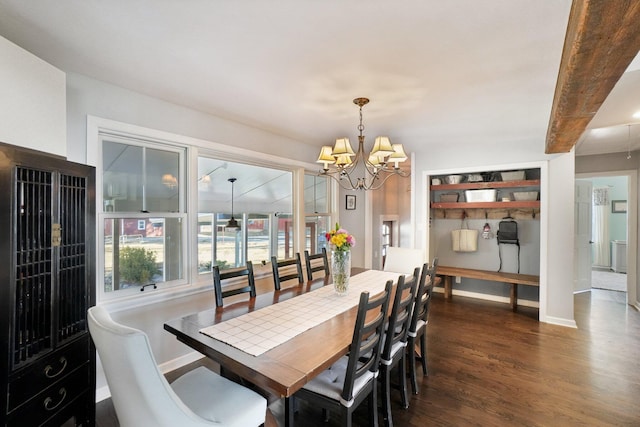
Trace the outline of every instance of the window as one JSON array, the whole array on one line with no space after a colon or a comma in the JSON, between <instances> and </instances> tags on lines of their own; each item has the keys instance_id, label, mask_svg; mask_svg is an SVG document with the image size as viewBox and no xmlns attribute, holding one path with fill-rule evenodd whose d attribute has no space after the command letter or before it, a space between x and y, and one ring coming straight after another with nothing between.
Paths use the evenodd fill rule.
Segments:
<instances>
[{"instance_id":1,"label":"window","mask_svg":"<svg viewBox=\"0 0 640 427\"><path fill-rule=\"evenodd\" d=\"M199 156L198 161L198 224L197 228L198 250L198 272L202 274L211 272L213 265L217 265L222 269L241 267L249 260L254 263L269 262L272 255L283 257L287 255L293 256L293 229L291 225L293 172L274 168L218 159L208 156ZM227 228L232 213L241 226L239 230ZM231 178L235 178L233 185L233 201L231 197L232 188Z\"/></svg>"},{"instance_id":2,"label":"window","mask_svg":"<svg viewBox=\"0 0 640 427\"><path fill-rule=\"evenodd\" d=\"M102 259L103 289L105 293L129 289L139 290L141 286L149 284L180 284L186 282L184 254L186 218L184 207L184 177L185 148L160 144L148 141L103 135L101 139L102 155L101 169L102 173L102 211L99 215L103 238Z\"/></svg>"},{"instance_id":3,"label":"window","mask_svg":"<svg viewBox=\"0 0 640 427\"><path fill-rule=\"evenodd\" d=\"M326 245L324 235L331 221L328 179L310 174L304 176L304 188L295 185L304 173L304 164L295 161L282 163L283 159L181 136L89 116L87 123L89 139L96 142L87 146L87 157L97 164L96 177L98 240L99 251L97 265L99 300L114 300L124 297L122 304L134 306L138 303L134 296L164 299L164 292L140 292L140 287L152 283L163 289L181 295L192 292L185 285L195 284L194 289L211 284L211 274L214 264L224 269L244 266L248 260L258 264L270 262L271 255L280 259L289 258L306 249L316 252ZM305 203L306 221L294 218L294 212L300 210ZM238 231L228 226L232 214L240 226ZM229 178L235 178L233 200ZM301 205L294 210L294 203Z\"/></svg>"}]
</instances>

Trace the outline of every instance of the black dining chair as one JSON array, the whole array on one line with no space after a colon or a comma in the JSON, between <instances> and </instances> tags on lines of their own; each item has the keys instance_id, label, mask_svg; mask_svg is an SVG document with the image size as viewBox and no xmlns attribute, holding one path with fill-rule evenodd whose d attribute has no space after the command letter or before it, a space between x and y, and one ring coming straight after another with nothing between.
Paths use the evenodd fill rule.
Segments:
<instances>
[{"instance_id":1,"label":"black dining chair","mask_svg":"<svg viewBox=\"0 0 640 427\"><path fill-rule=\"evenodd\" d=\"M275 290L281 290L281 283L293 279L297 279L299 285L300 284L304 283L304 279L300 254L296 253L294 258L282 260L277 260L277 257L273 256L271 257L271 261L273 276ZM292 267L292 266L295 266L295 272Z\"/></svg>"},{"instance_id":2,"label":"black dining chair","mask_svg":"<svg viewBox=\"0 0 640 427\"><path fill-rule=\"evenodd\" d=\"M325 277L330 274L329 267L328 258L326 248L322 248L321 252L311 255L308 250L304 251L306 271L307 273L307 281L313 281L313 272L324 271ZM316 260L322 260L319 262Z\"/></svg>"},{"instance_id":3,"label":"black dining chair","mask_svg":"<svg viewBox=\"0 0 640 427\"><path fill-rule=\"evenodd\" d=\"M409 407L406 379L407 374L406 359L407 334L411 322L420 272L420 268L416 267L412 276L401 275L397 281L396 290L381 353L380 366L383 414L386 426L392 426L391 399L391 371L397 366L399 388L401 393L402 404L405 409Z\"/></svg>"},{"instance_id":4,"label":"black dining chair","mask_svg":"<svg viewBox=\"0 0 640 427\"><path fill-rule=\"evenodd\" d=\"M220 272L219 266L213 266L213 278L216 303L216 307L223 307L223 298L244 293L249 293L251 297L256 297L256 292L255 281L252 263L251 261L247 261L246 265L243 269ZM245 276L247 279L247 285L240 287L235 287L223 290L221 281Z\"/></svg>"},{"instance_id":5,"label":"black dining chair","mask_svg":"<svg viewBox=\"0 0 640 427\"><path fill-rule=\"evenodd\" d=\"M361 293L359 302L358 311L348 355L341 358L329 368L318 375L296 392L290 400L299 398L305 400L318 407L322 408L325 414L329 411L335 411L340 413L341 421L340 426L352 426L352 413L368 396L368 403L370 426L378 426L377 393L377 378L379 369L380 351L387 315L390 294L394 281L388 281L383 292L370 299L368 291ZM294 402L285 402L286 417L291 417Z\"/></svg>"},{"instance_id":6,"label":"black dining chair","mask_svg":"<svg viewBox=\"0 0 640 427\"><path fill-rule=\"evenodd\" d=\"M415 360L420 360L422 367L424 376L428 376L426 335L429 313L429 309L437 272L438 258L434 258L430 268L427 262L423 266L416 295L416 300L411 322L409 327L407 344L408 354L411 359L409 365L409 369L413 394L418 394ZM420 345L420 354L416 355L415 348L419 339ZM426 281L429 276L429 282Z\"/></svg>"}]
</instances>

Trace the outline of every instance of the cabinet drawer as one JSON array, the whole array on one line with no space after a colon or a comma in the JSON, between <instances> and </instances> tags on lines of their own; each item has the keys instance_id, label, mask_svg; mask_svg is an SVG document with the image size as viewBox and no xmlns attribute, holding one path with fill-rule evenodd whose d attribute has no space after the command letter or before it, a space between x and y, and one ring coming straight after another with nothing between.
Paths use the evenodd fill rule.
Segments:
<instances>
[{"instance_id":1,"label":"cabinet drawer","mask_svg":"<svg viewBox=\"0 0 640 427\"><path fill-rule=\"evenodd\" d=\"M89 387L89 363L73 372L51 386L23 405L19 408L9 414L7 426L38 426L42 425L49 419L64 409L80 396L90 392Z\"/></svg>"},{"instance_id":2,"label":"cabinet drawer","mask_svg":"<svg viewBox=\"0 0 640 427\"><path fill-rule=\"evenodd\" d=\"M8 411L12 410L79 367L88 362L90 349L89 342L89 335L85 334L82 338L60 348L49 355L36 362L31 366L10 379L8 386Z\"/></svg>"}]
</instances>

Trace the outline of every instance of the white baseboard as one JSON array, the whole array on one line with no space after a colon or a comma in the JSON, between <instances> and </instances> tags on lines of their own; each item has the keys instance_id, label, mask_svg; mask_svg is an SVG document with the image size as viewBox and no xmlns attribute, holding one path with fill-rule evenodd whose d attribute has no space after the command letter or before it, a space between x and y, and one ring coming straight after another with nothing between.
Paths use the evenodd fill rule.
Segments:
<instances>
[{"instance_id":1,"label":"white baseboard","mask_svg":"<svg viewBox=\"0 0 640 427\"><path fill-rule=\"evenodd\" d=\"M560 318L549 316L547 316L546 321L546 323L562 326L567 327L576 328L577 330L577 325L575 321L576 320L570 319Z\"/></svg>"},{"instance_id":2,"label":"white baseboard","mask_svg":"<svg viewBox=\"0 0 640 427\"><path fill-rule=\"evenodd\" d=\"M98 388L96 390L96 394L95 399L96 403L100 402L111 397L111 394L108 386L104 385L106 386Z\"/></svg>"},{"instance_id":3,"label":"white baseboard","mask_svg":"<svg viewBox=\"0 0 640 427\"><path fill-rule=\"evenodd\" d=\"M192 352L172 360L166 362L159 365L159 368L162 373L165 374L186 365L197 361L206 356L196 351Z\"/></svg>"},{"instance_id":4,"label":"white baseboard","mask_svg":"<svg viewBox=\"0 0 640 427\"><path fill-rule=\"evenodd\" d=\"M164 375L165 374L181 367L197 361L206 356L198 352L194 351L185 355L172 360L166 362L158 366L160 370ZM111 394L108 386L104 386L96 389L96 403L111 397Z\"/></svg>"}]
</instances>

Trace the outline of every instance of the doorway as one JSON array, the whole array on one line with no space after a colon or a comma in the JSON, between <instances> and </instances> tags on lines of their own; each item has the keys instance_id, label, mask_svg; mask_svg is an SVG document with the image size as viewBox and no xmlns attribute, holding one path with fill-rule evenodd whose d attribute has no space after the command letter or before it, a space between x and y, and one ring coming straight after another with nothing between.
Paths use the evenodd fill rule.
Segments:
<instances>
[{"instance_id":1,"label":"doorway","mask_svg":"<svg viewBox=\"0 0 640 427\"><path fill-rule=\"evenodd\" d=\"M380 269L383 269L386 258L387 247L392 246L399 246L399 217L396 215L380 215L380 224L379 224L381 248L381 262Z\"/></svg>"},{"instance_id":2,"label":"doorway","mask_svg":"<svg viewBox=\"0 0 640 427\"><path fill-rule=\"evenodd\" d=\"M577 174L576 179L590 182L593 188L591 249L588 253L588 261L591 266L591 282L588 289L608 290L623 293L628 301L635 301L634 285L636 274L635 262L628 262L635 259L637 251L636 229L633 225L637 214L635 209L631 208L637 201L635 190L636 171L620 171L615 172L592 174Z\"/></svg>"}]
</instances>

